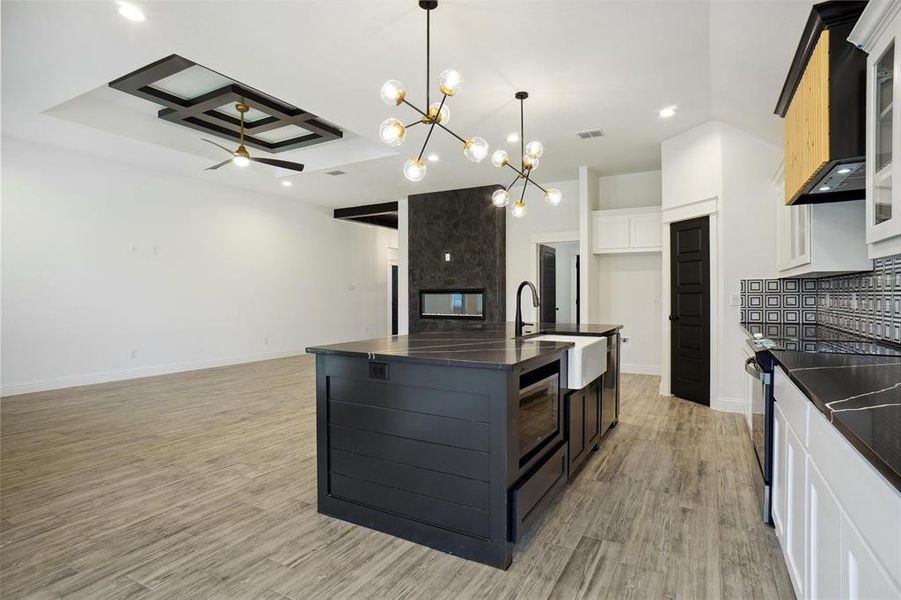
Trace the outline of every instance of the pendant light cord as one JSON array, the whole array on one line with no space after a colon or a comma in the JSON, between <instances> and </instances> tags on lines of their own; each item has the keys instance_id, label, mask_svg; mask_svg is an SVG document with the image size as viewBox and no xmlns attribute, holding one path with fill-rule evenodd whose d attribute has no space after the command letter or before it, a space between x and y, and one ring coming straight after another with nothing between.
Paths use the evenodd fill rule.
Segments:
<instances>
[{"instance_id":1,"label":"pendant light cord","mask_svg":"<svg viewBox=\"0 0 901 600\"><path fill-rule=\"evenodd\" d=\"M523 157L525 156L524 145L525 136L524 135L524 99L520 99L521 107L521 141L521 153Z\"/></svg>"},{"instance_id":2,"label":"pendant light cord","mask_svg":"<svg viewBox=\"0 0 901 600\"><path fill-rule=\"evenodd\" d=\"M430 92L429 88L430 84L430 16L431 10L426 10L427 19L426 52L426 109L427 113L430 105Z\"/></svg>"}]
</instances>

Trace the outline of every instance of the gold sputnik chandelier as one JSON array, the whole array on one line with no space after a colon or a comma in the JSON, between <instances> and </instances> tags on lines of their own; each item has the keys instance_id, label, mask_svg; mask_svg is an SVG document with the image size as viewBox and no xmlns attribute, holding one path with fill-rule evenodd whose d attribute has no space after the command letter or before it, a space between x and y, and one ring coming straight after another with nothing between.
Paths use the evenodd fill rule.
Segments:
<instances>
[{"instance_id":1,"label":"gold sputnik chandelier","mask_svg":"<svg viewBox=\"0 0 901 600\"><path fill-rule=\"evenodd\" d=\"M544 151L543 144L539 141L525 142L524 127L524 100L528 98L528 92L520 91L515 93L515 97L520 103L520 136L522 159L520 169L511 164L508 153L502 149L498 149L492 154L491 161L497 168L510 167L516 174L514 180L504 189L496 190L492 195L492 203L499 208L506 207L510 202L510 190L520 179L524 180L520 199L514 202L511 213L514 217L521 217L526 214L525 191L529 184L533 185L543 191L545 200L549 205L554 206L558 205L562 199L562 194L559 189L543 187L532 179L532 172L537 168Z\"/></svg>"},{"instance_id":2,"label":"gold sputnik chandelier","mask_svg":"<svg viewBox=\"0 0 901 600\"><path fill-rule=\"evenodd\" d=\"M463 77L458 71L451 69L443 70L439 76L439 89L442 95L440 102L430 102L430 14L437 6L437 0L419 0L419 6L426 11L426 111L422 110L406 99L407 93L402 83L395 80L389 80L381 87L381 99L390 106L408 105L420 115L419 119L406 125L397 118L386 119L380 126L380 139L389 146L399 146L405 139L407 129L420 124L428 125L428 131L418 156L406 160L402 171L406 179L414 182L419 181L425 177L427 170L423 157L432 133L436 126L450 134L463 144L463 152L468 160L478 163L488 156L489 148L487 141L479 136L464 139L447 127L450 115L446 102L448 98L461 92L463 85Z\"/></svg>"}]
</instances>

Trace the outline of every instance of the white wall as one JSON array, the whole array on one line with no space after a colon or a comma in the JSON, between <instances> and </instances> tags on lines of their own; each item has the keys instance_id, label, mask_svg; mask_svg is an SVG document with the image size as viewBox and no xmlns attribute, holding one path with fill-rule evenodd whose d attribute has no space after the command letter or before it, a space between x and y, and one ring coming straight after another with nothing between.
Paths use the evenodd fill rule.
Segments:
<instances>
[{"instance_id":1,"label":"white wall","mask_svg":"<svg viewBox=\"0 0 901 600\"><path fill-rule=\"evenodd\" d=\"M641 254L599 255L600 321L606 323L619 323L623 325L622 333L623 341L621 361L622 372L659 375L661 364L661 348L662 338L660 314L661 309L660 298L662 292L661 279L661 253L639 253Z\"/></svg>"},{"instance_id":2,"label":"white wall","mask_svg":"<svg viewBox=\"0 0 901 600\"><path fill-rule=\"evenodd\" d=\"M256 194L88 157L4 137L2 171L2 392L7 394L140 376L301 353L307 345L385 335L387 324L388 247L397 245L396 232L332 219L329 210L279 196Z\"/></svg>"},{"instance_id":3,"label":"white wall","mask_svg":"<svg viewBox=\"0 0 901 600\"><path fill-rule=\"evenodd\" d=\"M510 321L514 319L516 307L515 293L520 281L528 280L538 284L537 269L537 244L543 242L578 241L579 221L579 182L575 180L555 182L541 182L544 187L557 187L563 194L563 199L557 207L550 206L544 202L543 192L531 185L527 189L525 198L527 206L527 214L523 217L517 218L512 216L508 206L506 224L506 320ZM535 310L524 291L522 308L524 321L534 321ZM516 196L522 189L517 186L511 192L511 196Z\"/></svg>"},{"instance_id":4,"label":"white wall","mask_svg":"<svg viewBox=\"0 0 901 600\"><path fill-rule=\"evenodd\" d=\"M628 208L634 208L661 205L662 189L661 171L648 171L609 176L598 177L598 210Z\"/></svg>"},{"instance_id":5,"label":"white wall","mask_svg":"<svg viewBox=\"0 0 901 600\"><path fill-rule=\"evenodd\" d=\"M732 299L740 293L740 280L747 278L774 278L778 276L776 264L776 216L773 207L775 190L771 180L783 156L783 150L731 126L723 126L722 133L723 197L720 204L721 272L719 279L721 288L719 302L721 323L720 332L721 346L717 356L719 363L719 382L718 397L721 402L737 403L745 396L746 375L743 369L744 354L742 348L745 336L740 327L740 308Z\"/></svg>"},{"instance_id":6,"label":"white wall","mask_svg":"<svg viewBox=\"0 0 901 600\"><path fill-rule=\"evenodd\" d=\"M669 314L669 223L709 214L711 230L711 407L744 413L742 333L738 325L740 308L731 301L738 292L741 278L775 276L776 229L771 178L782 156L782 150L731 126L716 122L708 122L662 143L662 177L664 240L662 294L663 315ZM661 393L669 394L669 326L664 323Z\"/></svg>"},{"instance_id":7,"label":"white wall","mask_svg":"<svg viewBox=\"0 0 901 600\"><path fill-rule=\"evenodd\" d=\"M599 296L599 322L620 323L624 326L621 333L623 340L621 363L623 372L660 375L661 365L662 323L661 319L662 269L662 253L654 253L601 255L597 257ZM660 206L662 200L661 171L650 171L602 177L598 178L598 209L612 209Z\"/></svg>"}]
</instances>

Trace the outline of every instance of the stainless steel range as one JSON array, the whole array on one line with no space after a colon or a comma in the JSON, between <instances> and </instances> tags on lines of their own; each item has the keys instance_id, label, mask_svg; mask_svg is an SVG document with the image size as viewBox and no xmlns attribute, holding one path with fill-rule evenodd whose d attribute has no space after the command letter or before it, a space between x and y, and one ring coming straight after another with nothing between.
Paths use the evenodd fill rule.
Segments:
<instances>
[{"instance_id":1,"label":"stainless steel range","mask_svg":"<svg viewBox=\"0 0 901 600\"><path fill-rule=\"evenodd\" d=\"M747 340L750 356L746 359L744 368L753 379L751 426L751 435L763 482L764 493L763 502L763 521L772 525L771 508L771 488L773 465L773 407L774 401L772 383L775 361L771 351L783 351L890 356L901 356L901 348L868 340L839 330L813 325L778 324L744 326L754 336Z\"/></svg>"}]
</instances>

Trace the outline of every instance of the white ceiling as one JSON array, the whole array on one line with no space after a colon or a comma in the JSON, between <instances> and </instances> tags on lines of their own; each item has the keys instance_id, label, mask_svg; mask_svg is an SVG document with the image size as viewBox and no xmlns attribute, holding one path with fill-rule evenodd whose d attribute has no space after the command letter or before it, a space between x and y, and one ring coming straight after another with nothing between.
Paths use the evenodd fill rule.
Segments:
<instances>
[{"instance_id":1,"label":"white ceiling","mask_svg":"<svg viewBox=\"0 0 901 600\"><path fill-rule=\"evenodd\" d=\"M404 145L393 150L378 143L378 124L391 115L411 123L416 117L409 107L387 108L378 97L382 82L394 78L406 83L410 101L424 106L424 14L413 0L314 0L291 2L136 2L148 15L145 22L123 20L112 1L2 2L2 131L6 135L48 143L160 171L180 173L243 188L279 194L335 207L393 199L413 193L510 181L487 160L477 165L464 160L460 143L437 130L428 149L441 155L424 180L413 185L401 177L403 160L418 152L425 130L414 127ZM432 17L432 83L446 66L460 70L466 79L463 93L448 100L452 115L450 127L465 137L477 134L517 155L519 144L507 144L505 136L518 128L517 90L526 89L526 138L543 140L546 152L535 178L545 182L576 178L580 164L611 174L659 168L659 142L706 120L723 119L775 144L781 144L781 121L771 114L810 7L811 1L715 1L441 0ZM155 118L155 106L105 87L107 82L174 53L320 116L346 130L346 139L277 155L308 164L305 173L296 174L257 165L206 172L202 169L221 160L221 151L200 141L204 135ZM602 128L603 138L578 139L577 130ZM678 105L678 114L668 121L657 118L658 109ZM291 189L278 185L281 176L295 181ZM337 168L349 174L336 178L324 172Z\"/></svg>"}]
</instances>

